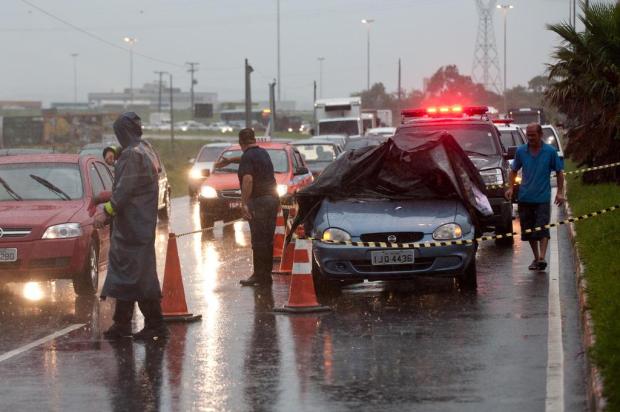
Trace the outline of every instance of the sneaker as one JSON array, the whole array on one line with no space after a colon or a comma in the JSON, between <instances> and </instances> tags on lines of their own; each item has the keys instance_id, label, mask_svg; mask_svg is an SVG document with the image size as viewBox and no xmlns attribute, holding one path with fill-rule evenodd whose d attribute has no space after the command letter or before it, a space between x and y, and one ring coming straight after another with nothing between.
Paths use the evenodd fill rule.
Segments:
<instances>
[{"instance_id":1,"label":"sneaker","mask_svg":"<svg viewBox=\"0 0 620 412\"><path fill-rule=\"evenodd\" d=\"M103 332L103 337L107 340L117 340L127 338L131 338L132 336L131 325L126 326L122 326L116 323L114 323L107 331Z\"/></svg>"},{"instance_id":2,"label":"sneaker","mask_svg":"<svg viewBox=\"0 0 620 412\"><path fill-rule=\"evenodd\" d=\"M543 259L538 261L538 270L544 271L547 267L547 262Z\"/></svg>"},{"instance_id":3,"label":"sneaker","mask_svg":"<svg viewBox=\"0 0 620 412\"><path fill-rule=\"evenodd\" d=\"M533 271L538 270L539 270L539 261L535 260L529 265L528 269Z\"/></svg>"},{"instance_id":4,"label":"sneaker","mask_svg":"<svg viewBox=\"0 0 620 412\"><path fill-rule=\"evenodd\" d=\"M169 335L168 328L163 324L158 327L145 327L140 331L133 335L134 340L146 341L167 339Z\"/></svg>"}]
</instances>

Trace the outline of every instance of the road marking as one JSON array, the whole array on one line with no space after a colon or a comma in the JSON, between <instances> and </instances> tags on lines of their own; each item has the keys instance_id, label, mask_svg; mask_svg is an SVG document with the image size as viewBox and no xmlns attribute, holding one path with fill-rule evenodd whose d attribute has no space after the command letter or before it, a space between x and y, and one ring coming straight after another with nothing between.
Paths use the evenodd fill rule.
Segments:
<instances>
[{"instance_id":1,"label":"road marking","mask_svg":"<svg viewBox=\"0 0 620 412\"><path fill-rule=\"evenodd\" d=\"M545 411L549 412L556 411L564 411L564 361L561 310L559 278L560 273L559 268L559 228L556 232L555 239L550 241L550 258L548 302L548 346L547 367L546 396ZM554 214L558 214L554 209Z\"/></svg>"},{"instance_id":2,"label":"road marking","mask_svg":"<svg viewBox=\"0 0 620 412\"><path fill-rule=\"evenodd\" d=\"M5 353L0 356L0 363L43 344L85 326L85 324L73 324L73 325L58 331L51 334L14 350Z\"/></svg>"}]
</instances>

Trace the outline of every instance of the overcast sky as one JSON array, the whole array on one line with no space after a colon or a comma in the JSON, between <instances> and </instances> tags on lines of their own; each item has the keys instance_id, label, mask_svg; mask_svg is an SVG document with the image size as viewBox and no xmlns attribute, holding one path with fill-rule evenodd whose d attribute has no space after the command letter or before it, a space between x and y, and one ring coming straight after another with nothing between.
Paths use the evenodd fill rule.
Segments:
<instances>
[{"instance_id":1,"label":"overcast sky","mask_svg":"<svg viewBox=\"0 0 620 412\"><path fill-rule=\"evenodd\" d=\"M382 81L390 91L396 90L398 57L403 61L403 86L408 89L422 87L422 81L442 65L456 64L463 73L470 75L478 22L475 0L281 0L282 99L296 99L301 107L309 107L312 97L312 82L319 77L318 55L324 57L323 97L340 97L362 89L366 86L366 27L359 21L364 18L376 19L371 28L371 82ZM253 76L253 94L256 100L266 98L268 91L267 83L276 76L276 0L27 0L60 18L123 48L123 36L138 38L135 51L175 65L134 56L134 86L155 80L154 70L173 71L176 85L189 88L189 76L181 66L187 61L200 62L197 91L216 91L220 100L240 100L243 95L243 60L246 56L255 69ZM32 99L45 101L73 101L73 70L71 53L78 53L78 99L85 101L88 91L120 91L129 84L129 55L127 51L113 47L67 26L20 0L2 0L0 19L0 41L2 53L0 68L0 99ZM525 83L534 76L543 73L557 38L545 29L545 24L568 20L569 0L510 0L515 7L508 16L508 87ZM501 14L496 11L495 30L501 65L503 30Z\"/></svg>"}]
</instances>

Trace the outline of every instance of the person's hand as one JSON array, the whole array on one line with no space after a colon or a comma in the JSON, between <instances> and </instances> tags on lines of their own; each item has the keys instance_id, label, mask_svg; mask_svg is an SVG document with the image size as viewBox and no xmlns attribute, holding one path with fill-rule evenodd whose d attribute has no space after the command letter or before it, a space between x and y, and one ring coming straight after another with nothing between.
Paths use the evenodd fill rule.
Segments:
<instances>
[{"instance_id":1,"label":"person's hand","mask_svg":"<svg viewBox=\"0 0 620 412\"><path fill-rule=\"evenodd\" d=\"M555 197L555 199L554 203L559 206L563 204L564 203L566 199L564 195L564 194L558 192Z\"/></svg>"},{"instance_id":2,"label":"person's hand","mask_svg":"<svg viewBox=\"0 0 620 412\"><path fill-rule=\"evenodd\" d=\"M100 213L95 216L94 222L94 226L98 229L101 229L105 227L109 222L109 217L104 213Z\"/></svg>"},{"instance_id":3,"label":"person's hand","mask_svg":"<svg viewBox=\"0 0 620 412\"><path fill-rule=\"evenodd\" d=\"M246 205L245 204L242 208L242 215L245 220L250 221L252 218L252 214L250 211L248 206Z\"/></svg>"},{"instance_id":4,"label":"person's hand","mask_svg":"<svg viewBox=\"0 0 620 412\"><path fill-rule=\"evenodd\" d=\"M226 158L222 158L215 162L214 167L217 168L222 168L230 164L230 160Z\"/></svg>"},{"instance_id":5,"label":"person's hand","mask_svg":"<svg viewBox=\"0 0 620 412\"><path fill-rule=\"evenodd\" d=\"M504 195L507 200L511 200L513 196L513 188L511 187L506 190Z\"/></svg>"}]
</instances>

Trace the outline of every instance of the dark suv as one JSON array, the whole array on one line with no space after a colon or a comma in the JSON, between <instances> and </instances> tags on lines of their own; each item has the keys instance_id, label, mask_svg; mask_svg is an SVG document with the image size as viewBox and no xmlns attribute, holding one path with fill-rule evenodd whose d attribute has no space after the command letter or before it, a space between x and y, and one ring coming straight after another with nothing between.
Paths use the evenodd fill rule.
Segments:
<instances>
[{"instance_id":1,"label":"dark suv","mask_svg":"<svg viewBox=\"0 0 620 412\"><path fill-rule=\"evenodd\" d=\"M493 210L493 216L484 221L485 230L493 230L498 234L512 232L512 202L505 199L504 195L510 169L508 148L503 147L498 129L486 115L488 109L484 107L469 107L453 106L448 107L406 110L401 112L406 122L399 127L394 139L407 130L424 131L445 131L454 137L471 160L478 169L482 178L488 187L486 194ZM497 243L510 244L514 241L512 237L497 239Z\"/></svg>"}]
</instances>

